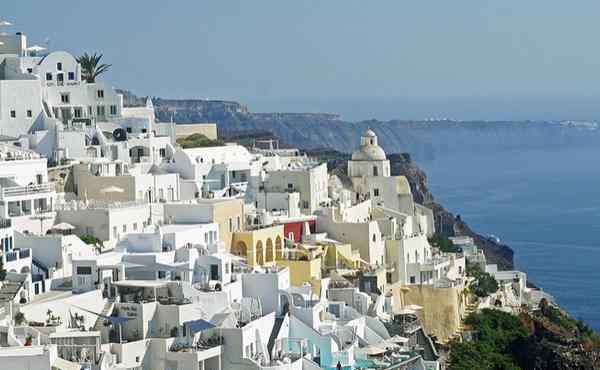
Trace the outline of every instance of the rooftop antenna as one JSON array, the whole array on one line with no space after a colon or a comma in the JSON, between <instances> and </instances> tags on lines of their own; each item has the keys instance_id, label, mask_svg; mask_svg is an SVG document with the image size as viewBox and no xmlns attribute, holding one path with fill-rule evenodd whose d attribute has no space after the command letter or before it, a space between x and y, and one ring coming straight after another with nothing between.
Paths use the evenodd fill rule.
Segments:
<instances>
[{"instance_id":1,"label":"rooftop antenna","mask_svg":"<svg viewBox=\"0 0 600 370\"><path fill-rule=\"evenodd\" d=\"M43 227L44 221L49 220L53 218L54 217L50 216L50 212L44 211L41 213L39 213L30 217L30 219L35 220L39 220L40 222L40 235L43 235Z\"/></svg>"}]
</instances>

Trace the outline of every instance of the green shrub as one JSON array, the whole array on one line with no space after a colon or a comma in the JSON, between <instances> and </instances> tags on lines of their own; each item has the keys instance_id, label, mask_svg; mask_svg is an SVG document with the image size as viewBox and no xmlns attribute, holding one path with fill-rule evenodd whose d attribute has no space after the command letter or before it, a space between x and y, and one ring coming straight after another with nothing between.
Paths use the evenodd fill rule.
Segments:
<instances>
[{"instance_id":1,"label":"green shrub","mask_svg":"<svg viewBox=\"0 0 600 370\"><path fill-rule=\"evenodd\" d=\"M478 313L474 313L467 318L465 322L473 328L475 338L472 342L456 343L451 346L450 357L450 369L455 370L480 369L480 370L495 369L517 370L521 368L516 354L526 341L528 334L523 324L517 316L497 310L485 309Z\"/></svg>"},{"instance_id":2,"label":"green shrub","mask_svg":"<svg viewBox=\"0 0 600 370\"><path fill-rule=\"evenodd\" d=\"M225 144L222 139L211 140L206 137L207 136L197 133L183 138L179 138L175 141L184 149L193 148L204 147L221 146Z\"/></svg>"},{"instance_id":3,"label":"green shrub","mask_svg":"<svg viewBox=\"0 0 600 370\"><path fill-rule=\"evenodd\" d=\"M435 233L430 239L429 237L429 243L433 246L437 248L441 251L447 253L457 253L462 252L460 248L454 245L450 239L444 235L439 233Z\"/></svg>"}]
</instances>

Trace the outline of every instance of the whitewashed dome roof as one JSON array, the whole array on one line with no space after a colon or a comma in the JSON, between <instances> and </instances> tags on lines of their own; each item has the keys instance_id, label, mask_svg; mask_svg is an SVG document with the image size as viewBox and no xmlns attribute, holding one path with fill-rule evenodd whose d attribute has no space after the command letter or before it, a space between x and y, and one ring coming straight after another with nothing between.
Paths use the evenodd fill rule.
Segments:
<instances>
[{"instance_id":1,"label":"whitewashed dome roof","mask_svg":"<svg viewBox=\"0 0 600 370\"><path fill-rule=\"evenodd\" d=\"M381 161L386 160L386 156L385 152L378 144L377 136L371 129L367 129L363 134L361 138L361 144L357 151L352 154L352 161Z\"/></svg>"}]
</instances>

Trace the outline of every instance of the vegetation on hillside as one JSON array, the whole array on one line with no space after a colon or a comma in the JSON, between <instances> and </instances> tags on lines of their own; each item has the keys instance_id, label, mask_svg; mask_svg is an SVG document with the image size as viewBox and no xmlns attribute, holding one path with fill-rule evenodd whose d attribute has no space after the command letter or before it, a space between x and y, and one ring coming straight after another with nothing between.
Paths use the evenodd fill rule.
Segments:
<instances>
[{"instance_id":1,"label":"vegetation on hillside","mask_svg":"<svg viewBox=\"0 0 600 370\"><path fill-rule=\"evenodd\" d=\"M528 335L526 328L517 316L497 310L485 309L478 313L473 313L464 322L472 328L474 336L473 341L452 344L449 361L451 370L471 370L475 369L484 370L505 369L503 370L521 369L519 349L525 342Z\"/></svg>"},{"instance_id":2,"label":"vegetation on hillside","mask_svg":"<svg viewBox=\"0 0 600 370\"><path fill-rule=\"evenodd\" d=\"M451 240L445 235L439 233L435 233L432 237L429 238L429 242L432 246L437 248L441 251L447 253L457 253L461 252L461 249L453 244Z\"/></svg>"},{"instance_id":3,"label":"vegetation on hillside","mask_svg":"<svg viewBox=\"0 0 600 370\"><path fill-rule=\"evenodd\" d=\"M219 139L213 140L209 139L204 135L197 133L183 138L178 138L177 142L181 147L185 149L192 148L206 147L221 146L225 144L223 140L218 138Z\"/></svg>"},{"instance_id":4,"label":"vegetation on hillside","mask_svg":"<svg viewBox=\"0 0 600 370\"><path fill-rule=\"evenodd\" d=\"M498 284L496 280L493 276L486 272L482 271L479 265L467 262L466 269L467 275L476 279L472 282L469 290L479 297L485 297L496 292L499 288Z\"/></svg>"},{"instance_id":5,"label":"vegetation on hillside","mask_svg":"<svg viewBox=\"0 0 600 370\"><path fill-rule=\"evenodd\" d=\"M97 77L110 69L111 65L109 64L99 63L104 55L95 53L91 55L86 52L81 56L75 59L80 64L82 71L82 77L86 82L90 83L94 83Z\"/></svg>"}]
</instances>

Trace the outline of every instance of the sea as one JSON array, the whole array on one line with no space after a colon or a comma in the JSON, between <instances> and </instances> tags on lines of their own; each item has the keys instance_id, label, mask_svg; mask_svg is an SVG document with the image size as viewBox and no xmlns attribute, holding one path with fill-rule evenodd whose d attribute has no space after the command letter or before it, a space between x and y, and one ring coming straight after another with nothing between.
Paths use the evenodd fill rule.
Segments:
<instances>
[{"instance_id":1,"label":"sea","mask_svg":"<svg viewBox=\"0 0 600 370\"><path fill-rule=\"evenodd\" d=\"M583 320L600 333L600 165L600 144L597 148L575 147L556 149L447 154L430 160L417 161L418 165L427 172L429 188L436 200L453 213L458 214L478 233L496 235L515 252L515 267L527 273L528 279L555 297L557 302L575 317Z\"/></svg>"}]
</instances>

